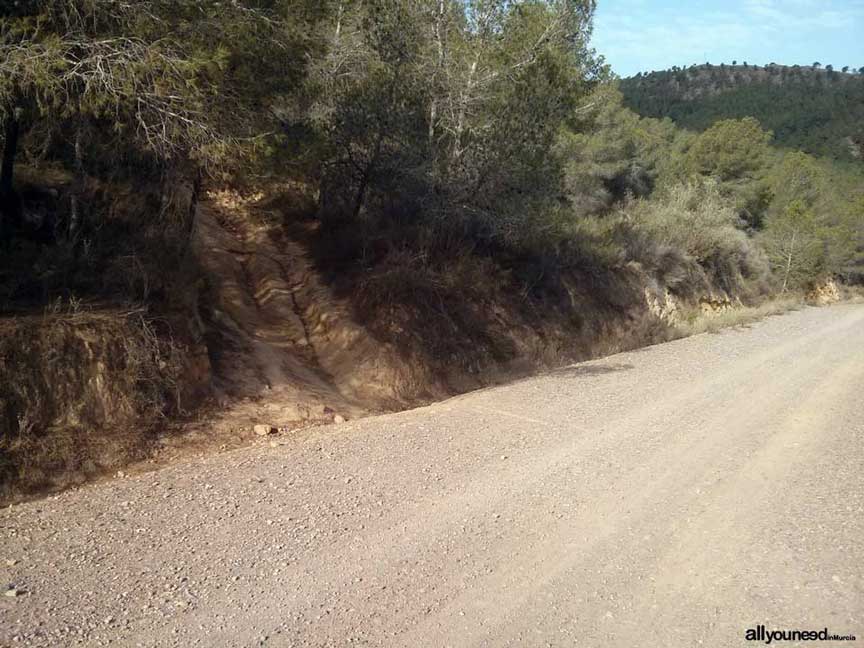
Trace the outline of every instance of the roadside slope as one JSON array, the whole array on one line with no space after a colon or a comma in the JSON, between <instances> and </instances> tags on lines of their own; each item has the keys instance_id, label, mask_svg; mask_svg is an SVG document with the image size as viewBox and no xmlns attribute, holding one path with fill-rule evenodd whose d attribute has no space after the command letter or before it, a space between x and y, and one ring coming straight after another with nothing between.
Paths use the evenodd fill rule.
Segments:
<instances>
[{"instance_id":1,"label":"roadside slope","mask_svg":"<svg viewBox=\"0 0 864 648\"><path fill-rule=\"evenodd\" d=\"M27 593L0 599L0 644L19 638L30 645L165 645L330 645L352 641L367 645L744 645L744 631L756 625L864 634L864 485L860 394L864 388L864 306L844 305L801 311L716 335L702 335L574 366L499 388L482 390L417 410L311 431L278 447L253 447L5 509L0 514L3 561L4 579Z\"/></svg>"}]
</instances>

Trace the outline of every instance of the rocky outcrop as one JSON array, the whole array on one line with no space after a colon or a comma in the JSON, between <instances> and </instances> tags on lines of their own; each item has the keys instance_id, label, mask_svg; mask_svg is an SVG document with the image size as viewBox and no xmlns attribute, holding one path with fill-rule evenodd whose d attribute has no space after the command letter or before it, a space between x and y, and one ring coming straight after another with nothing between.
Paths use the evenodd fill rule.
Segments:
<instances>
[{"instance_id":1,"label":"rocky outcrop","mask_svg":"<svg viewBox=\"0 0 864 648\"><path fill-rule=\"evenodd\" d=\"M840 289L836 282L833 278L829 278L812 287L808 292L806 296L808 301L818 305L826 305L839 302L842 297Z\"/></svg>"},{"instance_id":2,"label":"rocky outcrop","mask_svg":"<svg viewBox=\"0 0 864 648\"><path fill-rule=\"evenodd\" d=\"M723 291L717 292L710 292L704 295L699 298L699 308L702 315L707 316L716 316L742 307L743 305L740 299L731 297Z\"/></svg>"},{"instance_id":3,"label":"rocky outcrop","mask_svg":"<svg viewBox=\"0 0 864 648\"><path fill-rule=\"evenodd\" d=\"M660 320L668 324L673 326L681 322L681 305L680 300L676 297L666 288L659 290L656 288L646 287L644 290L645 299L649 312Z\"/></svg>"}]
</instances>

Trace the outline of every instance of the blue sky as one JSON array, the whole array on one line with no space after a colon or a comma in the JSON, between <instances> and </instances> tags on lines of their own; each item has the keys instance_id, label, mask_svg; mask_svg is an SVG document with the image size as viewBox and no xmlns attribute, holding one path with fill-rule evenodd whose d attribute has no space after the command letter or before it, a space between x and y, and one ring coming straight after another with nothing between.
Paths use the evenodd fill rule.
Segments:
<instances>
[{"instance_id":1,"label":"blue sky","mask_svg":"<svg viewBox=\"0 0 864 648\"><path fill-rule=\"evenodd\" d=\"M710 0L699 2L664 0L599 0L595 17L593 45L620 76L629 76L635 73L706 62L713 64L739 62L763 65L768 63L809 65L815 61L833 65L837 70L847 65L856 68L864 67L864 0Z\"/></svg>"}]
</instances>

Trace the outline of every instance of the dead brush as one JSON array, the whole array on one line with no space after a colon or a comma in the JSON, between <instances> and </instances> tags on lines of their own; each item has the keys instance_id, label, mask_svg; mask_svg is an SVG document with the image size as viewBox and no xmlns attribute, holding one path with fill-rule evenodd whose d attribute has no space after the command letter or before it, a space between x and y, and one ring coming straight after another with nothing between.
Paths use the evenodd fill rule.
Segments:
<instances>
[{"instance_id":1,"label":"dead brush","mask_svg":"<svg viewBox=\"0 0 864 648\"><path fill-rule=\"evenodd\" d=\"M140 310L89 310L77 301L53 302L42 315L2 318L0 327L0 499L7 500L33 492L67 486L147 455L155 440L154 422L169 412L178 410L183 357L180 347Z\"/></svg>"},{"instance_id":2,"label":"dead brush","mask_svg":"<svg viewBox=\"0 0 864 648\"><path fill-rule=\"evenodd\" d=\"M502 288L510 283L506 273L486 259L473 255L468 251L451 251L445 256L403 247L391 250L360 282L354 303L361 320L380 337L392 341L407 354L416 355L422 363L439 368L439 373L463 371L470 375L477 375L490 365L511 360L516 352L509 340L500 334L501 323L498 319L494 305L501 297Z\"/></svg>"},{"instance_id":3,"label":"dead brush","mask_svg":"<svg viewBox=\"0 0 864 648\"><path fill-rule=\"evenodd\" d=\"M748 325L768 317L799 309L803 306L803 301L800 297L786 296L767 300L755 306L741 306L716 314L703 312L697 309L692 309L682 321L674 327L676 337L686 337L703 333L718 333L724 329Z\"/></svg>"}]
</instances>

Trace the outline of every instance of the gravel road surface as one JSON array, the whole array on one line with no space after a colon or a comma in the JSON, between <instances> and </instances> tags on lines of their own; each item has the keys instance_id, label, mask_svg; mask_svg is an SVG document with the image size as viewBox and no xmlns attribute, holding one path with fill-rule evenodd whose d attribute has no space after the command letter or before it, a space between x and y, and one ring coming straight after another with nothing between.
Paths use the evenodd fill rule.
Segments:
<instances>
[{"instance_id":1,"label":"gravel road surface","mask_svg":"<svg viewBox=\"0 0 864 648\"><path fill-rule=\"evenodd\" d=\"M864 305L838 305L771 318L750 327L690 338L559 370L505 386L475 392L421 409L302 432L251 448L204 457L0 510L0 646L632 646L637 647L744 646L747 628L823 629L864 638Z\"/></svg>"}]
</instances>

